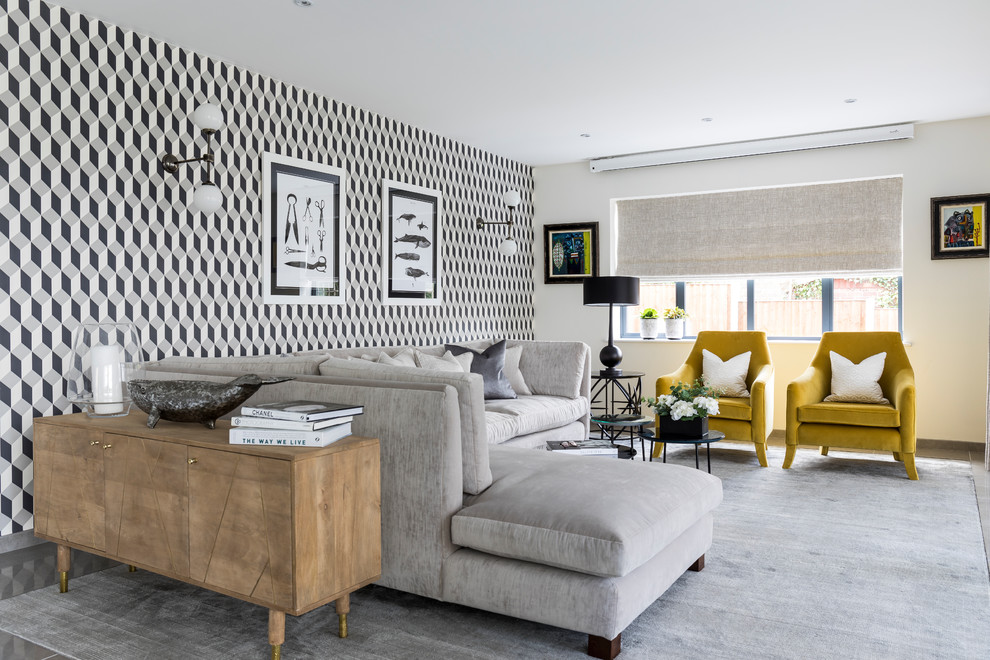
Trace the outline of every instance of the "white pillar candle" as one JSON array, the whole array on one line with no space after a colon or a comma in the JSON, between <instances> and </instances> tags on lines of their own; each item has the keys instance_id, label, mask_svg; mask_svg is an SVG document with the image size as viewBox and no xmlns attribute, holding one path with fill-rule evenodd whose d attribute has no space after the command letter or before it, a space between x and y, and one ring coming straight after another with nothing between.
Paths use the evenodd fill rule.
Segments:
<instances>
[{"instance_id":1,"label":"white pillar candle","mask_svg":"<svg viewBox=\"0 0 990 660\"><path fill-rule=\"evenodd\" d=\"M120 348L114 345L97 345L92 347L90 356L93 392L94 414L108 414L119 413L123 411L121 377Z\"/></svg>"}]
</instances>

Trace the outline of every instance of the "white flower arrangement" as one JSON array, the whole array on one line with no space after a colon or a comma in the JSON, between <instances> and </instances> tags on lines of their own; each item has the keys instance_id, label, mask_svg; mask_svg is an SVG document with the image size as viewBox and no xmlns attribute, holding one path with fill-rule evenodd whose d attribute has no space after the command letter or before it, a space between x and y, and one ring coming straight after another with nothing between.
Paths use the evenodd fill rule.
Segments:
<instances>
[{"instance_id":1,"label":"white flower arrangement","mask_svg":"<svg viewBox=\"0 0 990 660\"><path fill-rule=\"evenodd\" d=\"M643 399L647 406L653 409L657 415L670 417L674 420L688 420L719 414L718 399L718 392L705 386L701 381L697 381L689 387L680 382L671 387L671 394L659 395L656 399L650 398Z\"/></svg>"}]
</instances>

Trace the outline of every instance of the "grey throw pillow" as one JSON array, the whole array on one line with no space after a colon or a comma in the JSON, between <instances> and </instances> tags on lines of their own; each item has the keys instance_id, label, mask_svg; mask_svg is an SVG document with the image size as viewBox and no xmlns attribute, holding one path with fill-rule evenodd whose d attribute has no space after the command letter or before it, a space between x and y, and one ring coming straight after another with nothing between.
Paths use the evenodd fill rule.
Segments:
<instances>
[{"instance_id":1,"label":"grey throw pillow","mask_svg":"<svg viewBox=\"0 0 990 660\"><path fill-rule=\"evenodd\" d=\"M445 348L455 356L470 353L474 355L470 368L472 373L480 374L484 382L484 396L485 400L496 399L514 399L518 397L504 374L505 361L506 341L504 339L481 351L477 351L464 347L446 343Z\"/></svg>"}]
</instances>

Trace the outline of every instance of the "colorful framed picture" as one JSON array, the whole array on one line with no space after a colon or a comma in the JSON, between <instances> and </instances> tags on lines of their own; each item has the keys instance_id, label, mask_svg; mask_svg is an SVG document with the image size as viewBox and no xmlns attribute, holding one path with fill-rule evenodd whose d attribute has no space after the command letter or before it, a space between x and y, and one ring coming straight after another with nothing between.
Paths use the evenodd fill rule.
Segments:
<instances>
[{"instance_id":1,"label":"colorful framed picture","mask_svg":"<svg viewBox=\"0 0 990 660\"><path fill-rule=\"evenodd\" d=\"M568 224L544 225L544 272L546 284L559 283L579 283L588 278L598 276L599 267L598 260L598 222Z\"/></svg>"},{"instance_id":2,"label":"colorful framed picture","mask_svg":"<svg viewBox=\"0 0 990 660\"><path fill-rule=\"evenodd\" d=\"M345 300L344 242L346 174L342 169L265 152L263 156L262 214L263 298L265 304L342 304Z\"/></svg>"},{"instance_id":3,"label":"colorful framed picture","mask_svg":"<svg viewBox=\"0 0 990 660\"><path fill-rule=\"evenodd\" d=\"M988 257L987 213L990 202L990 194L931 198L932 240L932 259L967 258Z\"/></svg>"},{"instance_id":4,"label":"colorful framed picture","mask_svg":"<svg viewBox=\"0 0 990 660\"><path fill-rule=\"evenodd\" d=\"M442 255L441 245L442 199L439 191L385 179L382 186L382 243L383 303L391 305L437 305L442 299L441 285Z\"/></svg>"}]
</instances>

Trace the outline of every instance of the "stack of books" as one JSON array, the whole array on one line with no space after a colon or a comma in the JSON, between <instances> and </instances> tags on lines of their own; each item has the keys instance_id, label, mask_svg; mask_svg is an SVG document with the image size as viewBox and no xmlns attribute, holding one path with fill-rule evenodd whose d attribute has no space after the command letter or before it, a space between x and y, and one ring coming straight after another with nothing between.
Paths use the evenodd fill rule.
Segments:
<instances>
[{"instance_id":1,"label":"stack of books","mask_svg":"<svg viewBox=\"0 0 990 660\"><path fill-rule=\"evenodd\" d=\"M557 452L578 455L617 457L619 448L607 440L601 439L589 439L581 441L547 441L547 450Z\"/></svg>"},{"instance_id":2,"label":"stack of books","mask_svg":"<svg viewBox=\"0 0 990 660\"><path fill-rule=\"evenodd\" d=\"M229 444L262 445L302 447L323 447L351 434L351 424L353 417L363 413L363 406L299 400L246 406L242 406L239 416L234 416L231 420L232 427L229 433Z\"/></svg>"}]
</instances>

